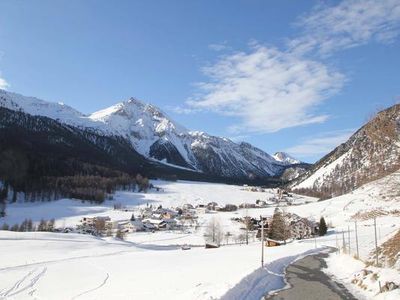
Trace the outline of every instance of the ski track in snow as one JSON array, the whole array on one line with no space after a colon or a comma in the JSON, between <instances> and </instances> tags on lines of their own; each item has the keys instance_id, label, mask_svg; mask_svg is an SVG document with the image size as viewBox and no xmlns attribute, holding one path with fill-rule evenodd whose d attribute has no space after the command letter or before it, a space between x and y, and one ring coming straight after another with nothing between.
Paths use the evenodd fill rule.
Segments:
<instances>
[{"instance_id":1,"label":"ski track in snow","mask_svg":"<svg viewBox=\"0 0 400 300\"><path fill-rule=\"evenodd\" d=\"M72 257L61 259L52 260L33 263L14 266L2 268L0 268L0 271L7 271L21 269L28 267L37 266L48 264L54 264L64 262L77 260L111 256L124 254L133 252L138 249L142 249L160 251L164 251L175 250L180 248L179 246L159 245L154 245L150 244L140 243L126 242L132 244L132 249L128 250L124 250L113 252L94 255L88 255Z\"/></svg>"},{"instance_id":2,"label":"ski track in snow","mask_svg":"<svg viewBox=\"0 0 400 300\"><path fill-rule=\"evenodd\" d=\"M39 273L38 274L39 268L34 269L28 272L27 274L17 281L15 283L11 288L4 292L0 293L0 299L6 299L13 296L17 295L34 287L39 280L44 276L47 271L47 267L43 267ZM36 290L33 290L28 293L31 297L35 291Z\"/></svg>"},{"instance_id":3,"label":"ski track in snow","mask_svg":"<svg viewBox=\"0 0 400 300\"><path fill-rule=\"evenodd\" d=\"M107 271L106 276L102 282L96 287L83 292L71 298L71 300L77 299L78 298L82 296L97 290L104 286L107 282L110 276L108 272Z\"/></svg>"}]
</instances>

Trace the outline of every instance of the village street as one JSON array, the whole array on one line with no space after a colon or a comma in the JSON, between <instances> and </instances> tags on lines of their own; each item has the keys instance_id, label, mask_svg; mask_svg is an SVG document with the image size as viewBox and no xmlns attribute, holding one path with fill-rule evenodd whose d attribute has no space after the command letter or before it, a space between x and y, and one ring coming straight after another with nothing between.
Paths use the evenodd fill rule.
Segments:
<instances>
[{"instance_id":1,"label":"village street","mask_svg":"<svg viewBox=\"0 0 400 300\"><path fill-rule=\"evenodd\" d=\"M266 299L273 300L293 300L302 299L315 300L324 299L328 300L347 299L357 299L350 293L349 293L343 285L334 281L326 274L321 270L327 266L324 260L329 254L323 253L311 255L299 260L288 267L286 271L286 279L291 288L285 289Z\"/></svg>"}]
</instances>

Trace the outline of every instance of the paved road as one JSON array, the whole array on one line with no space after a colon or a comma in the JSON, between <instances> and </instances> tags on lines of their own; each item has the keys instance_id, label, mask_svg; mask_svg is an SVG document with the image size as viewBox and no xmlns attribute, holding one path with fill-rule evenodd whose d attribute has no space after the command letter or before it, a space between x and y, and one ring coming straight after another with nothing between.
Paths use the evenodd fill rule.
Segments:
<instances>
[{"instance_id":1,"label":"paved road","mask_svg":"<svg viewBox=\"0 0 400 300\"><path fill-rule=\"evenodd\" d=\"M323 258L327 257L327 254L319 254L317 255L309 256L296 262L288 267L286 271L286 278L292 288L281 291L274 295L266 298L269 300L319 300L356 299L353 295L349 293L343 285L334 281L321 270L326 264Z\"/></svg>"}]
</instances>

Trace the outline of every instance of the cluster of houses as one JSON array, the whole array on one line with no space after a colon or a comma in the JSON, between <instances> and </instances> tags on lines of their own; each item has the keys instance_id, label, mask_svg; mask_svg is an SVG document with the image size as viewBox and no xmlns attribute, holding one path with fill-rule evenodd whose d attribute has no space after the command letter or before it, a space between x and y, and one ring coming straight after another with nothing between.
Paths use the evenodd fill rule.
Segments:
<instances>
[{"instance_id":1,"label":"cluster of houses","mask_svg":"<svg viewBox=\"0 0 400 300\"><path fill-rule=\"evenodd\" d=\"M221 206L215 202L211 202L207 204L199 204L195 206L188 203L176 208L163 208L161 205L157 207L147 206L134 211L130 209L118 205L113 208L119 210L126 212L131 211L133 216L128 220L122 220L116 221L107 216L101 216L85 217L81 219L80 223L77 227L77 232L88 234L101 235L107 235L114 234L118 230L124 233L128 233L144 231L173 230L184 230L190 227L198 227L198 215L201 214L216 212L230 212L238 210L239 207L233 204L228 204ZM265 203L254 204L259 206L264 207Z\"/></svg>"},{"instance_id":2,"label":"cluster of houses","mask_svg":"<svg viewBox=\"0 0 400 300\"><path fill-rule=\"evenodd\" d=\"M132 213L132 217L128 220L120 220L116 221L107 216L102 216L86 217L82 218L79 225L77 226L78 232L82 233L98 235L108 235L115 234L115 232L120 231L123 233L128 233L144 231L175 230L183 230L189 227L196 227L198 224L198 214L209 212L211 210L216 210L218 206L215 202L208 205L199 205L194 207L190 204L186 204L181 207L174 208L174 209L159 207L155 208L151 205L140 209ZM119 206L117 209L126 212L130 210Z\"/></svg>"},{"instance_id":3,"label":"cluster of houses","mask_svg":"<svg viewBox=\"0 0 400 300\"><path fill-rule=\"evenodd\" d=\"M287 213L285 216L287 224L287 229L289 232L290 239L304 239L311 238L318 234L319 224L312 220L298 216L297 214L291 213ZM269 229L271 225L273 219L272 215L268 217L263 217L262 220L257 218L248 217L238 218L234 218L231 220L239 222L244 224L244 227L241 229L257 230L256 238L261 238L262 232L262 226L264 229L264 234L267 246L275 246L280 244L280 241L274 241L268 238Z\"/></svg>"},{"instance_id":4,"label":"cluster of houses","mask_svg":"<svg viewBox=\"0 0 400 300\"><path fill-rule=\"evenodd\" d=\"M261 200L256 200L255 203L243 203L239 205L240 210L241 209L258 208L264 208L268 206L267 201Z\"/></svg>"},{"instance_id":5,"label":"cluster of houses","mask_svg":"<svg viewBox=\"0 0 400 300\"><path fill-rule=\"evenodd\" d=\"M114 235L118 230L124 234L129 233L147 231L170 230L182 228L183 222L181 222L181 218L177 218L178 214L171 210L159 210L150 215L140 215L136 218L133 213L132 216L129 220L121 220L115 221L110 218L111 217L105 216L85 217L81 219L80 224L77 228L81 231L79 232L97 235Z\"/></svg>"},{"instance_id":6,"label":"cluster of houses","mask_svg":"<svg viewBox=\"0 0 400 300\"><path fill-rule=\"evenodd\" d=\"M246 191L255 192L266 192L266 189L265 189L261 187L255 186L248 186L246 183L244 186L243 184L242 190Z\"/></svg>"}]
</instances>

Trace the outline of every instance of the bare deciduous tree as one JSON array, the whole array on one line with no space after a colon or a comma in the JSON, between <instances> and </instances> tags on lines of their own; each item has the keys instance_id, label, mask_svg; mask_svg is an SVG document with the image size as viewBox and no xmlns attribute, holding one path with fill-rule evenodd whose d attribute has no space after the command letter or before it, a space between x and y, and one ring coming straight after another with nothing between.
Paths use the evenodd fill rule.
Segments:
<instances>
[{"instance_id":1,"label":"bare deciduous tree","mask_svg":"<svg viewBox=\"0 0 400 300\"><path fill-rule=\"evenodd\" d=\"M206 228L205 235L207 239L207 241L212 242L218 245L220 245L224 235L222 226L217 218L213 217L208 224Z\"/></svg>"}]
</instances>

